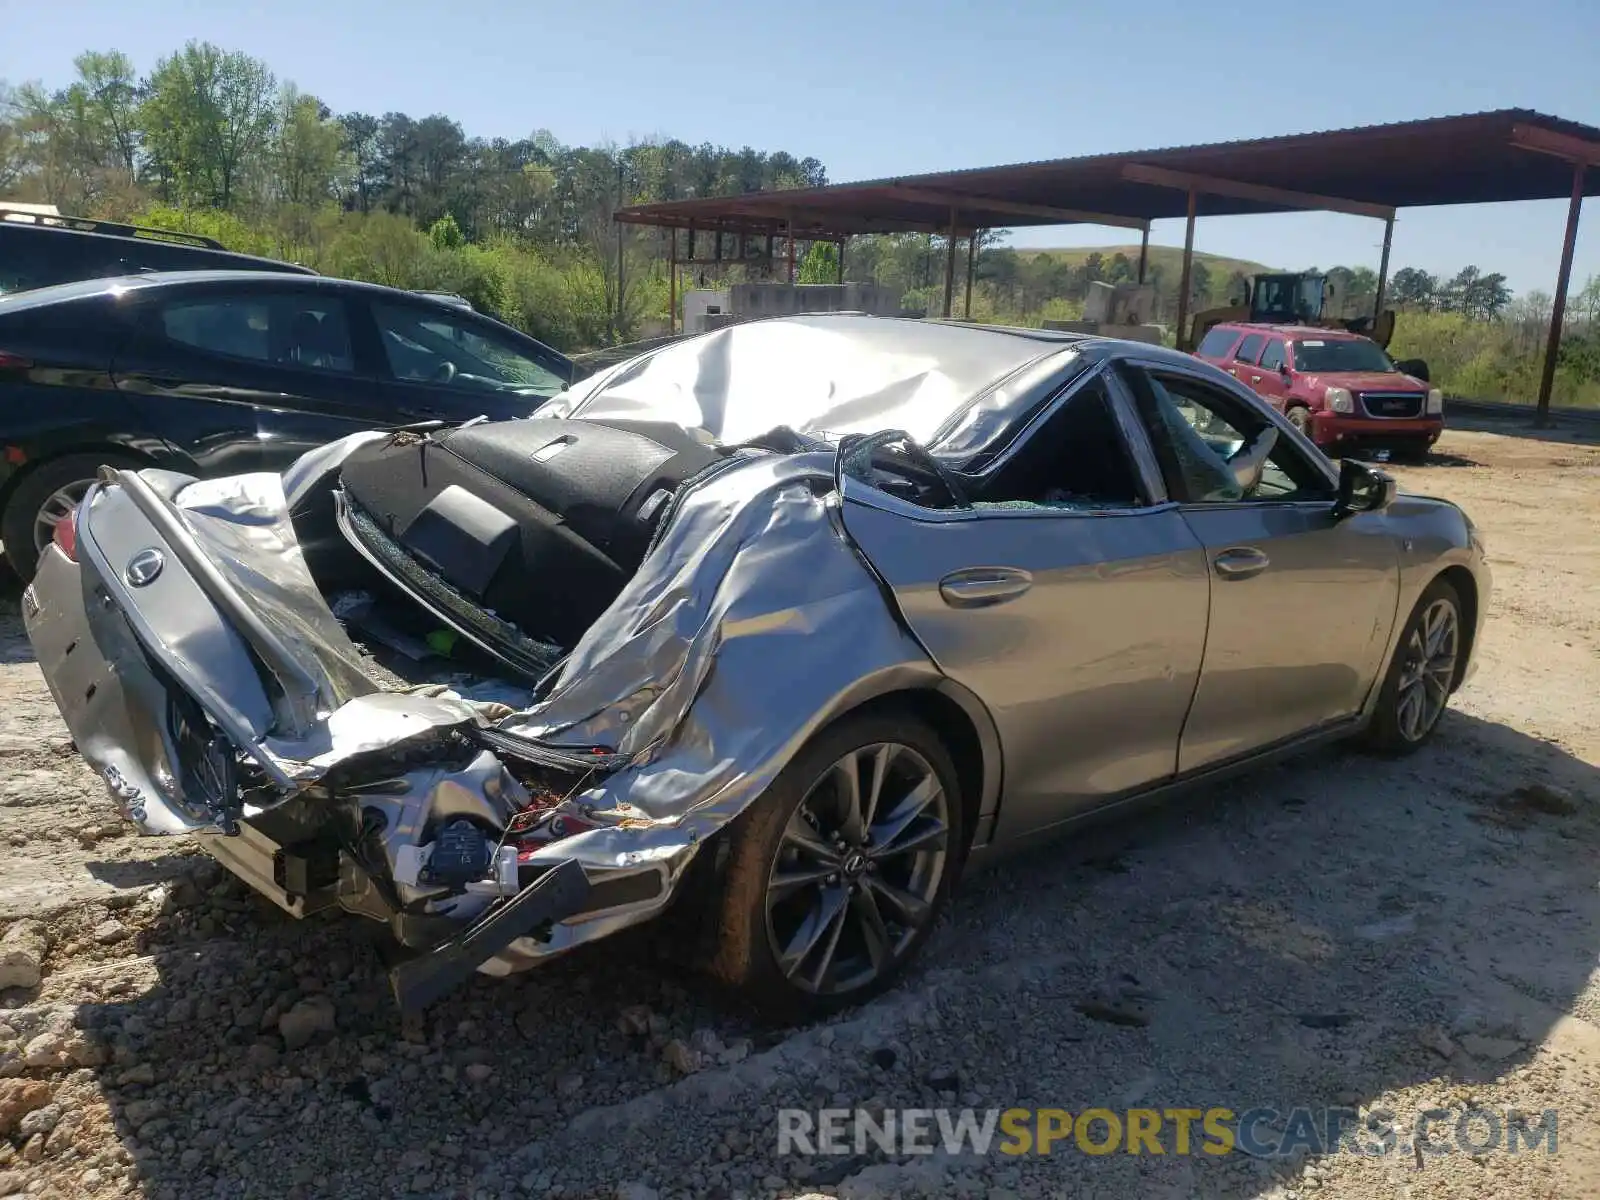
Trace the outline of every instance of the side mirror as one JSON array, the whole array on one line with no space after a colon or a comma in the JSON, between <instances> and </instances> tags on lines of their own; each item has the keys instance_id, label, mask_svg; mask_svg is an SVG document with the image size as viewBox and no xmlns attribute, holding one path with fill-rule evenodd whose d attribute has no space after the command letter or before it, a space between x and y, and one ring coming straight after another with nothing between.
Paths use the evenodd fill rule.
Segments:
<instances>
[{"instance_id":1,"label":"side mirror","mask_svg":"<svg viewBox=\"0 0 1600 1200\"><path fill-rule=\"evenodd\" d=\"M1422 382L1431 383L1427 363L1421 359L1396 360L1394 366L1403 374L1417 379Z\"/></svg>"},{"instance_id":2,"label":"side mirror","mask_svg":"<svg viewBox=\"0 0 1600 1200\"><path fill-rule=\"evenodd\" d=\"M1337 520L1356 513L1381 511L1393 503L1398 487L1392 476L1367 464L1348 458L1341 459L1338 493L1333 512Z\"/></svg>"},{"instance_id":3,"label":"side mirror","mask_svg":"<svg viewBox=\"0 0 1600 1200\"><path fill-rule=\"evenodd\" d=\"M1281 376L1286 379L1290 378L1292 373L1290 368L1286 362L1279 365L1278 370Z\"/></svg>"}]
</instances>

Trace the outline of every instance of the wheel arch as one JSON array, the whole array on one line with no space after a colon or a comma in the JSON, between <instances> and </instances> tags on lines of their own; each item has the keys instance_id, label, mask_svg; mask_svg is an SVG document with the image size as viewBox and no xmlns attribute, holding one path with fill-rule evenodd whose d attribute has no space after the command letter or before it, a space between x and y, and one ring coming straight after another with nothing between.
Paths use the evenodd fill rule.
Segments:
<instances>
[{"instance_id":1,"label":"wheel arch","mask_svg":"<svg viewBox=\"0 0 1600 1200\"><path fill-rule=\"evenodd\" d=\"M160 458L150 452L149 448L108 439L87 439L79 442L52 444L47 451L28 458L13 470L0 486L0 509L7 505L18 487L40 470L66 458L99 453L137 459L145 466L160 466Z\"/></svg>"},{"instance_id":2,"label":"wheel arch","mask_svg":"<svg viewBox=\"0 0 1600 1200\"><path fill-rule=\"evenodd\" d=\"M919 685L893 687L859 700L828 716L813 736L818 736L844 720L886 712L901 712L919 719L935 732L949 753L957 773L961 795L965 849L986 841L985 825L997 812L1004 765L998 732L985 706L970 690L943 676Z\"/></svg>"},{"instance_id":3,"label":"wheel arch","mask_svg":"<svg viewBox=\"0 0 1600 1200\"><path fill-rule=\"evenodd\" d=\"M1462 646L1458 655L1452 686L1452 691L1459 687L1464 680L1466 671L1474 653L1478 624L1480 600L1477 581L1471 571L1464 566L1458 564L1448 567L1435 576L1435 582L1443 581L1451 585L1461 602Z\"/></svg>"}]
</instances>

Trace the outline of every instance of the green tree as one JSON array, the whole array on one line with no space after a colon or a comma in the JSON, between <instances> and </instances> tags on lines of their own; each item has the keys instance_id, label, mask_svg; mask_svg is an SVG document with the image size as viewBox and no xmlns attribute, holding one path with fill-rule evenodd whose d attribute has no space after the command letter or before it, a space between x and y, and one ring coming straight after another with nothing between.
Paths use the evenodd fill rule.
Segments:
<instances>
[{"instance_id":1,"label":"green tree","mask_svg":"<svg viewBox=\"0 0 1600 1200\"><path fill-rule=\"evenodd\" d=\"M314 205L323 203L333 196L350 170L344 147L345 132L326 107L315 97L301 93L291 84L284 86L274 137L272 160L279 197L293 205Z\"/></svg>"},{"instance_id":2,"label":"green tree","mask_svg":"<svg viewBox=\"0 0 1600 1200\"><path fill-rule=\"evenodd\" d=\"M1390 302L1397 308L1421 311L1430 311L1436 306L1439 283L1437 277L1421 269L1407 267L1396 271L1389 289Z\"/></svg>"},{"instance_id":3,"label":"green tree","mask_svg":"<svg viewBox=\"0 0 1600 1200\"><path fill-rule=\"evenodd\" d=\"M829 242L813 242L797 268L797 282L804 284L832 284L837 282L839 261L837 246Z\"/></svg>"},{"instance_id":4,"label":"green tree","mask_svg":"<svg viewBox=\"0 0 1600 1200\"><path fill-rule=\"evenodd\" d=\"M180 52L159 61L147 84L147 95L138 113L141 133L163 191L180 202L230 208L236 200L236 190L252 162L268 152L277 118L274 76L264 63L240 52L224 51L210 43L191 41Z\"/></svg>"},{"instance_id":5,"label":"green tree","mask_svg":"<svg viewBox=\"0 0 1600 1200\"><path fill-rule=\"evenodd\" d=\"M452 215L446 213L430 226L428 235L431 243L435 249L443 251L460 249L465 243L465 239L459 226Z\"/></svg>"},{"instance_id":6,"label":"green tree","mask_svg":"<svg viewBox=\"0 0 1600 1200\"><path fill-rule=\"evenodd\" d=\"M139 148L138 111L142 90L132 61L119 50L101 52L87 51L73 60L79 78L69 91L76 90L83 96L83 109L92 116L97 154L103 162L111 157L125 174L125 182L131 185L136 181Z\"/></svg>"}]
</instances>

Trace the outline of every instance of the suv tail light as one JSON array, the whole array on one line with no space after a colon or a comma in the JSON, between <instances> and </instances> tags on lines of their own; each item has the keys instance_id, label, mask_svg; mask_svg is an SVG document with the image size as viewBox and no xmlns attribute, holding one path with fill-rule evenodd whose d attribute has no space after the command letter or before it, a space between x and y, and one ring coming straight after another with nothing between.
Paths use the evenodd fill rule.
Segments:
<instances>
[{"instance_id":1,"label":"suv tail light","mask_svg":"<svg viewBox=\"0 0 1600 1200\"><path fill-rule=\"evenodd\" d=\"M0 349L0 371L13 370L27 370L33 367L33 359Z\"/></svg>"},{"instance_id":2,"label":"suv tail light","mask_svg":"<svg viewBox=\"0 0 1600 1200\"><path fill-rule=\"evenodd\" d=\"M52 538L54 545L71 561L76 562L76 523L77 509L75 508L59 520L54 527Z\"/></svg>"}]
</instances>

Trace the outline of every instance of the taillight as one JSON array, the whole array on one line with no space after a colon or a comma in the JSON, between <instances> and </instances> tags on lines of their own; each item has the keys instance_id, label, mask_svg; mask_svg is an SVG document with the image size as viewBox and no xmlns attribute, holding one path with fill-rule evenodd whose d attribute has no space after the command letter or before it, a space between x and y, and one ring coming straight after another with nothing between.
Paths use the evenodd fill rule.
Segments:
<instances>
[{"instance_id":1,"label":"taillight","mask_svg":"<svg viewBox=\"0 0 1600 1200\"><path fill-rule=\"evenodd\" d=\"M56 522L52 536L53 544L70 560L76 563L76 508Z\"/></svg>"},{"instance_id":2,"label":"taillight","mask_svg":"<svg viewBox=\"0 0 1600 1200\"><path fill-rule=\"evenodd\" d=\"M28 370L34 366L32 359L0 349L0 371L9 370Z\"/></svg>"}]
</instances>

